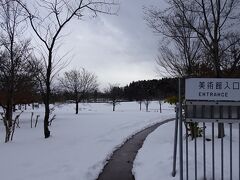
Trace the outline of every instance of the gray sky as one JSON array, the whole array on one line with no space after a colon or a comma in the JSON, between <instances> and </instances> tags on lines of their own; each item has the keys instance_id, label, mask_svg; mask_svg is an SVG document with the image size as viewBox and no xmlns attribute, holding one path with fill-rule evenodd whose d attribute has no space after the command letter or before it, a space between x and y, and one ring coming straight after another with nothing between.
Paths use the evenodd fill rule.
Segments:
<instances>
[{"instance_id":1,"label":"gray sky","mask_svg":"<svg viewBox=\"0 0 240 180\"><path fill-rule=\"evenodd\" d=\"M123 86L133 81L148 79L159 78L159 77L156 71L156 65L155 61L157 54L157 46L159 37L153 34L151 30L143 19L143 6L158 5L162 0L121 0L120 10L117 16L100 15L98 18L86 19L82 21L74 20L66 27L65 33L69 33L63 40L64 43L60 51L69 51L72 56L71 62L65 70L83 67L87 70L96 74L100 83L102 88L106 87L108 83L117 84Z\"/></svg>"}]
</instances>

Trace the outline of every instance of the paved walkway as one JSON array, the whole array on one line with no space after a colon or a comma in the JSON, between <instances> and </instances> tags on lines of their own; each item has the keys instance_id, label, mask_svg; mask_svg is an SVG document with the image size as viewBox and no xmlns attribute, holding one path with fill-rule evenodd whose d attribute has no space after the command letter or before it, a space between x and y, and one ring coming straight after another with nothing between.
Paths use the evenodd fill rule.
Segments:
<instances>
[{"instance_id":1,"label":"paved walkway","mask_svg":"<svg viewBox=\"0 0 240 180\"><path fill-rule=\"evenodd\" d=\"M142 146L144 141L148 135L152 132L159 126L170 121L175 120L173 119L169 119L164 121L163 121L143 130L135 135L123 144L120 148L115 151L104 168L102 173L99 176L97 180L134 180L134 176L132 174L133 162L136 156L138 151Z\"/></svg>"}]
</instances>

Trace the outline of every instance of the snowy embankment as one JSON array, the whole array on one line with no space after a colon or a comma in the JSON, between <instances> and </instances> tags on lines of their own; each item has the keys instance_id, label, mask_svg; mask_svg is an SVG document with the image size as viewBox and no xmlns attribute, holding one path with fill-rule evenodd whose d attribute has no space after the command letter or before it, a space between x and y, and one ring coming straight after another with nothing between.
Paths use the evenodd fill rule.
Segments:
<instances>
[{"instance_id":1,"label":"snowy embankment","mask_svg":"<svg viewBox=\"0 0 240 180\"><path fill-rule=\"evenodd\" d=\"M173 164L173 158L174 134L175 122L170 122L158 127L155 131L148 136L145 141L142 148L139 150L134 163L132 171L134 175L136 180L157 180L161 179L168 180L179 180L179 163L177 158L177 172L176 177L172 177L171 173ZM211 123L206 123L206 137L211 141L206 141L206 171L207 179L211 179L212 175L212 146L211 135L212 128ZM238 156L239 147L238 124L233 124L233 179L235 180L239 179L238 177L239 171L238 167L238 163L239 154ZM229 158L230 147L229 126L227 123L225 126L224 149L224 179L230 179L230 163ZM217 139L217 123L215 126L215 179L221 179L221 139ZM203 139L198 137L197 142L197 160L198 179L203 180ZM194 141L189 138L189 180L194 179ZM185 157L184 158L184 174L185 172L185 162ZM184 144L184 156L185 156L185 143ZM184 136L183 141L187 140Z\"/></svg>"},{"instance_id":2,"label":"snowy embankment","mask_svg":"<svg viewBox=\"0 0 240 180\"><path fill-rule=\"evenodd\" d=\"M179 177L172 178L171 174L172 166L173 147L174 127L175 123L174 122L170 122L168 123L160 126L146 138L142 148L139 150L133 165L133 173L135 177L136 180L160 180L158 179L170 180L179 179Z\"/></svg>"},{"instance_id":3,"label":"snowy embankment","mask_svg":"<svg viewBox=\"0 0 240 180\"><path fill-rule=\"evenodd\" d=\"M102 170L106 161L111 155L113 151L126 141L130 137L137 132L157 122L174 117L174 111L172 106L165 104L163 106L163 113L158 113L158 106L157 102L152 102L149 107L150 112L139 111L139 105L135 102L123 103L116 107L116 112L111 111L111 105L98 103L99 104L93 104L80 105L81 109L79 115L74 115L74 105L61 105L55 108L54 114L56 114L56 118L53 122L50 128L52 135L49 139L43 139L43 106L33 111L30 109L26 110L20 117L20 128L17 128L15 134L13 142L7 143L3 143L4 139L4 128L2 122L0 122L0 157L1 161L0 166L0 179L9 180L51 180L55 179L60 180L94 180ZM30 128L30 124L31 112L34 112L34 120L39 113L40 117L37 128Z\"/></svg>"}]
</instances>

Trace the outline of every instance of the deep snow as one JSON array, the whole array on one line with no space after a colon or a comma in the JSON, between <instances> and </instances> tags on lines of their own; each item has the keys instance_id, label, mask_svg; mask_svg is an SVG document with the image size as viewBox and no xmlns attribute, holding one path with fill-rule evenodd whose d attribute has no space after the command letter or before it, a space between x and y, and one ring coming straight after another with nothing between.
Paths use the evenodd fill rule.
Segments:
<instances>
[{"instance_id":1,"label":"deep snow","mask_svg":"<svg viewBox=\"0 0 240 180\"><path fill-rule=\"evenodd\" d=\"M94 180L102 170L106 161L111 155L113 151L126 141L130 137L137 132L157 122L174 117L174 112L173 107L167 104L163 104L163 113L158 113L158 102L152 102L149 107L151 112L139 111L139 105L135 102L126 102L116 107L116 112L112 112L112 107L108 104L96 103L80 105L81 110L78 116L74 114L74 104L66 105L59 105L55 107L56 118L53 122L50 128L52 135L49 139L43 139L43 106L34 110L34 119L39 113L40 117L37 128L30 128L30 119L32 111L30 107L20 116L20 128L17 128L12 142L4 144L4 128L1 120L0 125L0 179L7 180Z\"/></svg>"},{"instance_id":2,"label":"deep snow","mask_svg":"<svg viewBox=\"0 0 240 180\"><path fill-rule=\"evenodd\" d=\"M152 133L147 137L142 147L139 151L134 162L134 166L133 170L132 170L136 180L158 180L162 179L167 180L179 180L179 161L178 163L179 154L177 154L177 172L176 177L172 177L171 173L173 164L173 145L175 122L170 122L159 127ZM238 155L239 147L239 133L238 124L233 124L233 180L238 180L239 170L239 153ZM229 125L225 123L225 133L226 135L223 140L224 144L224 179L226 180L230 179L230 165L229 156L230 148ZM215 124L215 179L221 179L221 163L220 158L221 150L221 140L217 138L217 124ZM197 138L197 161L198 179L201 180L203 179L203 147L202 138ZM212 141L206 141L206 157L207 165L206 169L207 179L211 179L212 175ZM189 138L189 180L195 179L194 174L194 141ZM211 123L206 123L206 138L211 139L211 132L212 128ZM184 144L184 172L186 172L185 169L185 143ZM187 138L183 137L184 143ZM186 177L184 174L184 180Z\"/></svg>"}]
</instances>

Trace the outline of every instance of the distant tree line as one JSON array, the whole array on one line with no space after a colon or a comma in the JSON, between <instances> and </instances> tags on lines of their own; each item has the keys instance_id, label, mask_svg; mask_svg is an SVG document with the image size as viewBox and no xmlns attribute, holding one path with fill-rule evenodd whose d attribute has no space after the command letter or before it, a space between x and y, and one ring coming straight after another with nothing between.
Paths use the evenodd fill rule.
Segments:
<instances>
[{"instance_id":1,"label":"distant tree line","mask_svg":"<svg viewBox=\"0 0 240 180\"><path fill-rule=\"evenodd\" d=\"M145 80L133 82L123 88L125 98L130 101L141 101L145 99L155 100L162 99L163 99L170 96L176 96L178 91L177 86L178 88L178 79L176 78L163 78L163 79L156 80L158 79L150 80Z\"/></svg>"},{"instance_id":2,"label":"distant tree line","mask_svg":"<svg viewBox=\"0 0 240 180\"><path fill-rule=\"evenodd\" d=\"M116 85L111 85L102 92L98 90L95 86L92 90L88 91L81 95L79 102L106 102L111 101L115 104L115 101L141 101L150 100L148 101L155 100L163 100L166 98L173 96L177 96L178 90L178 78L164 78L162 79L144 80L131 82L130 84L123 87ZM59 90L54 93L53 97L55 101L66 102L66 101L71 102L75 102L75 95L74 91L63 90Z\"/></svg>"}]
</instances>

